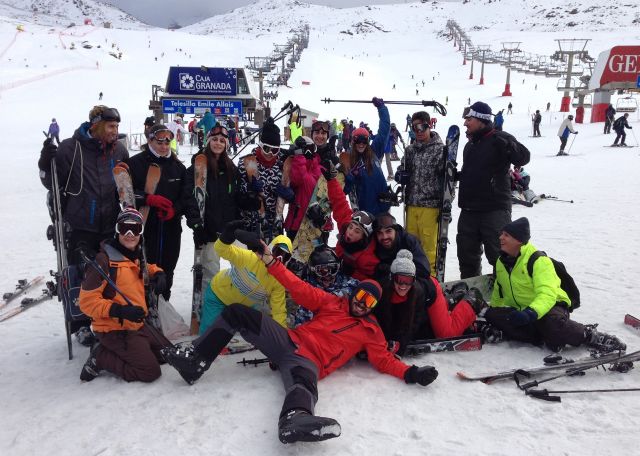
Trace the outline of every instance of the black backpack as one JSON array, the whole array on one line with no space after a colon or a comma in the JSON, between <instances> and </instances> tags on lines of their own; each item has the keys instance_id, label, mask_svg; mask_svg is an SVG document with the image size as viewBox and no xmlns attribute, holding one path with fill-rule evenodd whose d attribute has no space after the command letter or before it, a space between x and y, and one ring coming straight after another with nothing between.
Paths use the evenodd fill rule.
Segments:
<instances>
[{"instance_id":1,"label":"black backpack","mask_svg":"<svg viewBox=\"0 0 640 456\"><path fill-rule=\"evenodd\" d=\"M558 261L553 258L549 257L552 262L556 272L561 281L561 287L567 294L572 303L568 310L571 312L579 307L580 307L580 292L574 280L571 276L562 262ZM529 276L532 277L534 264L537 259L542 256L548 256L544 251L535 251L528 260L527 269Z\"/></svg>"},{"instance_id":2,"label":"black backpack","mask_svg":"<svg viewBox=\"0 0 640 456\"><path fill-rule=\"evenodd\" d=\"M624 116L622 116L620 117L614 121L613 125L614 129L624 128L623 125L624 120L625 120Z\"/></svg>"}]
</instances>

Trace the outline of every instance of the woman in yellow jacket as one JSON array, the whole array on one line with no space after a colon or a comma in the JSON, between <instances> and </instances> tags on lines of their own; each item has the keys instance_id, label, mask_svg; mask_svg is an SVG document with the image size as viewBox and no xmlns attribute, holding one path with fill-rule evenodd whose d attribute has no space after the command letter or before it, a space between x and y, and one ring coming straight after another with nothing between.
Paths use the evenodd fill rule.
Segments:
<instances>
[{"instance_id":1,"label":"woman in yellow jacket","mask_svg":"<svg viewBox=\"0 0 640 456\"><path fill-rule=\"evenodd\" d=\"M162 358L160 350L167 342L159 332L150 330L144 323L144 319L148 312L145 296L142 266L142 252L140 241L143 230L143 217L136 209L128 208L120 213L117 218L115 238L103 242L95 262L112 280L133 305L129 304L103 277L93 265L88 265L79 296L79 305L81 310L92 319L92 328L99 342L92 347L89 357L83 367L80 377L82 381L90 381L97 377L101 370L106 370L128 381L152 382L161 375L160 364ZM152 281L155 293L162 293L166 285L165 273L154 264L148 264L147 269Z\"/></svg>"},{"instance_id":2,"label":"woman in yellow jacket","mask_svg":"<svg viewBox=\"0 0 640 456\"><path fill-rule=\"evenodd\" d=\"M231 264L231 268L223 270L216 274L205 291L199 332L201 336L228 305L238 303L261 310L265 310L268 304L273 319L286 329L286 314L285 289L274 277L269 274L264 264L252 251L232 245L236 239L235 230L245 227L244 221L233 221L228 223L214 244L214 248L220 257L228 260ZM275 251L274 256L281 256L284 264L291 257L292 243L286 235L279 235L272 240L270 247Z\"/></svg>"}]
</instances>

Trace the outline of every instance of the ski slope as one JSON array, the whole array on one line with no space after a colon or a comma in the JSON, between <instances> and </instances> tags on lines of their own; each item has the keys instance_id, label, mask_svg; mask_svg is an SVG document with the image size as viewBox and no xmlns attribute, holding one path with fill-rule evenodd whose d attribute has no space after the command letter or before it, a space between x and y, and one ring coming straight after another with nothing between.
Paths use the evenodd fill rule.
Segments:
<instances>
[{"instance_id":1,"label":"ski slope","mask_svg":"<svg viewBox=\"0 0 640 456\"><path fill-rule=\"evenodd\" d=\"M435 99L447 103L448 117L437 116L441 135L452 122L462 127L461 113L468 99L486 101L496 112L513 102L513 115L506 115L504 128L531 149L531 189L575 202L542 201L533 208L514 206L512 218L527 216L531 222L532 244L565 263L581 290L583 305L572 317L584 323L600 322L600 329L617 335L628 344L628 351L640 349L640 334L623 326L624 313L640 314L637 298L639 290L640 215L634 202L640 190L637 174L640 148L607 148L614 136L602 134L603 124L577 124L578 135L569 139L569 157L554 157L560 145L556 133L565 114L557 112L560 102L555 79L512 73L512 98L501 98L507 70L494 64L485 66L485 86L478 85L480 69L477 61L473 81L452 43L438 36L447 19L455 18L475 43L499 46L502 40L521 41L526 52L554 52L557 38L587 37L593 40L587 48L592 56L611 46L638 42L637 12L617 4L619 15L603 25L583 10L596 2L584 1L570 18L582 24L569 30L537 21L533 6L521 7L521 2L404 4L338 10L286 1L264 1L174 32L158 29L106 29L81 26L68 29L23 22L26 31L16 35L16 18L0 16L0 118L4 141L0 162L0 291L12 291L16 280L46 274L55 267L55 252L44 234L49 220L36 163L51 117L57 118L63 139L70 136L104 92L102 103L118 108L123 118L121 133L141 132L153 84L164 85L169 65L242 66L246 56L270 54L273 43L284 43L291 27L307 21L311 28L310 44L289 81L291 89L280 88L275 110L290 100L327 118L362 120L377 128L376 109L370 104L322 104L321 98L409 100ZM0 325L0 454L5 455L237 455L443 455L636 454L640 403L637 393L566 396L560 405L529 399L509 381L489 385L461 382L456 371L488 371L540 364L548 350L512 343L486 346L478 352L424 355L406 362L438 367L440 378L427 388L403 383L355 360L320 382L317 414L336 418L342 425L342 437L319 444L282 445L277 438L277 419L284 396L279 375L263 365L245 368L235 363L243 358L261 357L259 351L220 358L194 386L188 386L170 366L162 366L163 376L152 384L128 384L107 374L83 385L78 377L89 350L74 342L74 360L68 361L62 313L58 301L48 301ZM621 388L640 387L640 372L621 374L599 371L581 377L554 381L550 389ZM173 304L186 320L190 310L192 243L190 230L185 227L172 297ZM455 238L459 209L454 206L446 279L458 278ZM405 116L415 108L390 105L391 119L404 131ZM531 138L531 114L538 108L543 113L542 138ZM355 24L368 19L388 32L355 33ZM637 145L638 116L631 113L627 143ZM574 6L552 0L544 8L570 9ZM109 55L113 43L124 53L120 61ZM85 39L102 46L86 50L78 46ZM565 349L566 356L581 357L584 349ZM547 101L552 103L552 112L544 112ZM64 49L73 41L77 50Z\"/></svg>"}]
</instances>

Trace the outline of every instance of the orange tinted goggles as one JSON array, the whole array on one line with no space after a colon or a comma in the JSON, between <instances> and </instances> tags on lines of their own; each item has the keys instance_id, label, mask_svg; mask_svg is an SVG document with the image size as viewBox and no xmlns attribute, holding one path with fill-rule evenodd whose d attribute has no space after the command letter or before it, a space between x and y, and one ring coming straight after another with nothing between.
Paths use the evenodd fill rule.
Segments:
<instances>
[{"instance_id":1,"label":"orange tinted goggles","mask_svg":"<svg viewBox=\"0 0 640 456\"><path fill-rule=\"evenodd\" d=\"M366 291L360 288L355 295L355 299L361 303L364 303L367 308L371 309L377 305L378 301L375 297Z\"/></svg>"}]
</instances>

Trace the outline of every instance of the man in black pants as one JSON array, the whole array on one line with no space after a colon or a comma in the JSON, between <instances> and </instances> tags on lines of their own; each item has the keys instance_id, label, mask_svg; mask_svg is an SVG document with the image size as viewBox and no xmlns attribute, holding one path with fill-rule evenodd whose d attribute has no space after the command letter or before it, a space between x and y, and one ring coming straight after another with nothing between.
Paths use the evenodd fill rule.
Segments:
<instances>
[{"instance_id":1,"label":"man in black pants","mask_svg":"<svg viewBox=\"0 0 640 456\"><path fill-rule=\"evenodd\" d=\"M271 361L279 366L286 394L278 425L280 441L284 443L303 441L320 441L340 436L341 431L339 423L335 419L315 416L313 412L318 398L317 381L340 367L361 351L366 351L369 362L379 371L404 379L406 383L418 383L425 386L435 380L438 374L436 368L429 366L408 366L395 357L387 348L386 340L375 318L370 313L382 295L380 285L372 280L363 280L349 297L336 296L306 283L287 270L283 263L273 256L266 244L256 242L251 249L264 251L259 256L267 267L269 272L290 292L293 299L315 313L312 320L293 329L287 330L259 311L237 304L228 305L212 326L188 348L175 347L163 351L167 360L189 384L195 382L207 369L237 331L266 355Z\"/></svg>"},{"instance_id":2,"label":"man in black pants","mask_svg":"<svg viewBox=\"0 0 640 456\"><path fill-rule=\"evenodd\" d=\"M509 171L510 165L523 166L529 162L530 152L511 135L502 131L498 132L493 127L491 109L485 102L475 102L464 115L466 132L469 142L465 145L463 153L463 167L458 175L460 182L458 203L461 210L460 217L458 221L457 250L461 279L481 275L481 257L484 250L487 259L493 267L498 257L500 248L498 240L500 229L511 220L511 187Z\"/></svg>"}]
</instances>

